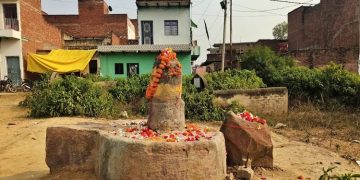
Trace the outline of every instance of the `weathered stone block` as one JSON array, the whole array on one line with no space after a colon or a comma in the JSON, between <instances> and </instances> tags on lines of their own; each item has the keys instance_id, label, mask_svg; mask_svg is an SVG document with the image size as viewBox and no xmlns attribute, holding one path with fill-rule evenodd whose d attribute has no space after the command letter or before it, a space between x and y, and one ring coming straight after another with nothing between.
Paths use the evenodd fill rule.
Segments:
<instances>
[{"instance_id":1,"label":"weathered stone block","mask_svg":"<svg viewBox=\"0 0 360 180\"><path fill-rule=\"evenodd\" d=\"M273 143L272 145L270 130L268 126L244 120L239 117L232 112L229 112L226 119L223 124L220 131L224 133L226 144L227 158L229 165L244 165L244 160L249 156L252 161L252 167L264 167L273 168Z\"/></svg>"},{"instance_id":2,"label":"weathered stone block","mask_svg":"<svg viewBox=\"0 0 360 180\"><path fill-rule=\"evenodd\" d=\"M99 134L97 131L87 130L75 129L64 127L50 127L47 129L46 140L46 163L50 169L51 172L54 172L66 170L77 171L85 171L94 172L94 167L95 159L97 155L98 139Z\"/></svg>"}]
</instances>

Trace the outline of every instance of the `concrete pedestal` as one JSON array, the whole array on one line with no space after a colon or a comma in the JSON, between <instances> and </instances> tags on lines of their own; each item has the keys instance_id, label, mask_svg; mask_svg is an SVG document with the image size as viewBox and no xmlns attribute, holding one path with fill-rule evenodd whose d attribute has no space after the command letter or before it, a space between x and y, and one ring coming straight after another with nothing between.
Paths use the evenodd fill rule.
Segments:
<instances>
[{"instance_id":1,"label":"concrete pedestal","mask_svg":"<svg viewBox=\"0 0 360 180\"><path fill-rule=\"evenodd\" d=\"M223 134L220 132L216 133L212 139L192 142L157 142L142 140L136 140L110 134L106 132L108 128L104 127L99 128L96 126L64 126L62 127L52 127L47 129L46 148L46 162L50 169L50 173L69 171L92 173L99 179L116 180L141 179L155 180L170 179L185 179L208 180L208 179L221 180L225 178L226 174L226 154Z\"/></svg>"}]
</instances>

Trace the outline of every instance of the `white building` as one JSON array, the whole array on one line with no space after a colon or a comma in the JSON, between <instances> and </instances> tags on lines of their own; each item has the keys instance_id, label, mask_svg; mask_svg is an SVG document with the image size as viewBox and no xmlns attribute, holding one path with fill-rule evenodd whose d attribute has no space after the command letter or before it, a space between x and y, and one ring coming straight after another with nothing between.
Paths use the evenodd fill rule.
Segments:
<instances>
[{"instance_id":1,"label":"white building","mask_svg":"<svg viewBox=\"0 0 360 180\"><path fill-rule=\"evenodd\" d=\"M138 12L138 26L140 39L139 40L139 44L153 44L157 45L162 44L191 44L191 28L190 5L190 0L179 0L157 1L137 0Z\"/></svg>"},{"instance_id":2,"label":"white building","mask_svg":"<svg viewBox=\"0 0 360 180\"><path fill-rule=\"evenodd\" d=\"M21 34L20 13L20 6L18 0L1 0L0 3L0 79L4 79L5 76L7 76L11 79L17 84L21 83L21 79L24 77L23 70L23 62L22 51Z\"/></svg>"},{"instance_id":3,"label":"white building","mask_svg":"<svg viewBox=\"0 0 360 180\"><path fill-rule=\"evenodd\" d=\"M136 2L138 9L138 24L139 44L142 45L187 45L191 46L191 61L196 60L200 55L200 48L197 44L197 42L192 39L192 24L190 8L191 6L191 0L165 0L161 1L145 0L137 0Z\"/></svg>"}]
</instances>

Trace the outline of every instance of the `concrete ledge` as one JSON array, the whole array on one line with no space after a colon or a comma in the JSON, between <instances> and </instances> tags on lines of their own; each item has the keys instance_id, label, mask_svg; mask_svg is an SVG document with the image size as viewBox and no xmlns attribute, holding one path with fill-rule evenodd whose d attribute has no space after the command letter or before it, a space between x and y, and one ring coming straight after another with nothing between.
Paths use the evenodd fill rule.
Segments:
<instances>
[{"instance_id":1,"label":"concrete ledge","mask_svg":"<svg viewBox=\"0 0 360 180\"><path fill-rule=\"evenodd\" d=\"M277 94L284 95L288 93L288 91L286 87L274 87L270 88L266 88L250 89L238 89L224 90L220 90L214 91L214 95L219 96L225 96L239 94L244 94L252 96L258 96L270 94Z\"/></svg>"},{"instance_id":2,"label":"concrete ledge","mask_svg":"<svg viewBox=\"0 0 360 180\"><path fill-rule=\"evenodd\" d=\"M242 89L224 90L214 91L214 95L219 98L223 99L230 103L235 101L244 106L247 110L252 111L259 114L273 116L285 116L288 112L288 92L287 88L283 87L275 87L271 88L247 89Z\"/></svg>"}]
</instances>

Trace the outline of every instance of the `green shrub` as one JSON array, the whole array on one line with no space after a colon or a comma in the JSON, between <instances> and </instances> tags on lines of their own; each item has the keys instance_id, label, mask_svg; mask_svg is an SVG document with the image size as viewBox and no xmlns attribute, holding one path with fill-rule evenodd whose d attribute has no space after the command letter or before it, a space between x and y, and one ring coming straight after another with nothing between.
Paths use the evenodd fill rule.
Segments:
<instances>
[{"instance_id":1,"label":"green shrub","mask_svg":"<svg viewBox=\"0 0 360 180\"><path fill-rule=\"evenodd\" d=\"M253 70L255 70L256 74L261 78L262 78L265 84L269 85L273 84L272 79L275 76L277 76L277 72L288 67L290 67L294 66L294 62L292 58L288 57L281 57L275 54L270 48L261 46L258 46L251 49L245 53L241 57L241 65L242 69Z\"/></svg>"},{"instance_id":2,"label":"green shrub","mask_svg":"<svg viewBox=\"0 0 360 180\"><path fill-rule=\"evenodd\" d=\"M311 69L304 67L288 67L278 72L278 75L272 78L273 82L272 86L283 86L288 88L290 99L292 102L308 100L323 105L346 106L360 107L360 76L343 69L340 65L331 64L321 68Z\"/></svg>"},{"instance_id":3,"label":"green shrub","mask_svg":"<svg viewBox=\"0 0 360 180\"><path fill-rule=\"evenodd\" d=\"M96 86L89 80L72 76L67 76L64 78L60 78L49 82L47 77L35 84L32 94L28 96L23 104L30 108L30 116L35 117L48 117L69 116L86 115L84 116L96 117L110 114L113 106L113 101L109 93Z\"/></svg>"},{"instance_id":4,"label":"green shrub","mask_svg":"<svg viewBox=\"0 0 360 180\"><path fill-rule=\"evenodd\" d=\"M225 118L225 113L231 110L235 112L242 112L244 109L244 107L238 104L234 103L230 104L226 104L225 106L219 106L214 103L215 96L212 94L207 89L201 92L196 92L195 87L191 84L187 86L187 91L183 91L182 97L185 103L185 110L186 118L188 119L204 121L219 120L224 120Z\"/></svg>"},{"instance_id":5,"label":"green shrub","mask_svg":"<svg viewBox=\"0 0 360 180\"><path fill-rule=\"evenodd\" d=\"M312 70L308 68L304 67L289 67L282 70L277 73L277 76L272 77L273 85L281 87L287 87L289 92L289 96L293 99L301 100L305 100L309 98L309 97L314 98L318 97L319 95L319 87L321 87L321 82L317 79L318 75L318 71Z\"/></svg>"},{"instance_id":6,"label":"green shrub","mask_svg":"<svg viewBox=\"0 0 360 180\"><path fill-rule=\"evenodd\" d=\"M137 76L134 76L130 78L124 79L126 78L122 78L115 80L117 81L116 86L110 89L109 91L113 96L116 99L121 102L129 103L136 100L140 99L145 96L146 89L148 84L150 80L150 75L141 75Z\"/></svg>"},{"instance_id":7,"label":"green shrub","mask_svg":"<svg viewBox=\"0 0 360 180\"><path fill-rule=\"evenodd\" d=\"M205 76L206 81L207 79L208 87L207 87L210 91L217 90L239 89L251 89L256 88L265 87L265 85L262 80L262 79L257 76L255 72L256 71L241 70L243 71L233 70L228 70L224 72L216 72L210 73Z\"/></svg>"}]
</instances>

